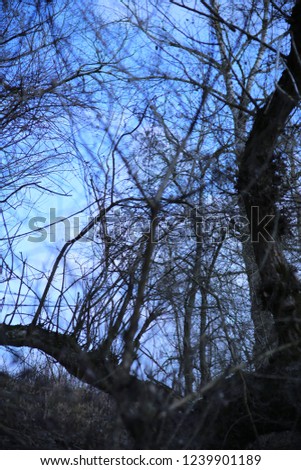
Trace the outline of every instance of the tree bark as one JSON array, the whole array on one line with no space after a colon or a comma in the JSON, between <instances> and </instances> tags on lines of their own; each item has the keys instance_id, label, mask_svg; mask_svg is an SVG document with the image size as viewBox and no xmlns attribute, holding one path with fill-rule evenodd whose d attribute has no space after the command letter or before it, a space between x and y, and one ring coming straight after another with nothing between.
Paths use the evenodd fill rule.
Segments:
<instances>
[{"instance_id":1,"label":"tree bark","mask_svg":"<svg viewBox=\"0 0 301 470\"><path fill-rule=\"evenodd\" d=\"M277 346L277 338L272 313L263 306L264 304L261 293L261 278L254 257L254 252L252 244L250 240L245 240L242 244L242 252L247 274L250 293L251 311L251 316L254 327L254 345L252 353L252 362L256 370L260 369L268 365L270 357L273 351Z\"/></svg>"},{"instance_id":2,"label":"tree bark","mask_svg":"<svg viewBox=\"0 0 301 470\"><path fill-rule=\"evenodd\" d=\"M261 280L261 297L264 303L264 307L272 313L278 337L278 348L283 359L293 356L299 356L299 349L301 338L301 305L300 298L301 286L294 269L285 259L281 246L281 226L283 222L282 217L277 208L277 202L279 201L277 173L280 165L280 157L276 153L277 140L284 128L290 114L295 108L299 101L301 85L301 2L297 0L293 9L290 21L291 49L287 59L287 66L278 83L275 90L262 108L258 109L256 117L240 163L237 187L245 208L249 223L250 237Z\"/></svg>"}]
</instances>

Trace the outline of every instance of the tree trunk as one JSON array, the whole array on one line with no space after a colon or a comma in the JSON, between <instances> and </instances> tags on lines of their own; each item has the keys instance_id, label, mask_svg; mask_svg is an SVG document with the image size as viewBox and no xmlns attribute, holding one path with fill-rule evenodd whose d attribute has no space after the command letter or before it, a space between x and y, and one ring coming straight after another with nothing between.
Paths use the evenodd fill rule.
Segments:
<instances>
[{"instance_id":1,"label":"tree trunk","mask_svg":"<svg viewBox=\"0 0 301 470\"><path fill-rule=\"evenodd\" d=\"M277 338L272 314L269 310L264 308L263 301L261 294L261 279L257 264L256 263L254 257L254 250L251 242L248 238L242 245L242 252L247 274L250 293L251 311L251 316L254 327L254 344L252 357L252 361L256 370L266 366L269 362L269 357L271 356L272 352L277 346Z\"/></svg>"},{"instance_id":2,"label":"tree trunk","mask_svg":"<svg viewBox=\"0 0 301 470\"><path fill-rule=\"evenodd\" d=\"M287 59L287 68L283 73L276 88L263 108L258 109L256 117L240 163L237 187L249 221L250 239L253 247L255 259L261 280L260 295L265 308L272 313L278 337L278 351L282 358L299 357L301 309L300 296L301 286L294 269L285 259L281 246L281 233L283 221L276 205L279 200L277 174L280 164L279 156L275 152L277 141L291 112L297 105L301 88L301 28L301 1L296 1L290 21L291 27L292 44L290 53Z\"/></svg>"}]
</instances>

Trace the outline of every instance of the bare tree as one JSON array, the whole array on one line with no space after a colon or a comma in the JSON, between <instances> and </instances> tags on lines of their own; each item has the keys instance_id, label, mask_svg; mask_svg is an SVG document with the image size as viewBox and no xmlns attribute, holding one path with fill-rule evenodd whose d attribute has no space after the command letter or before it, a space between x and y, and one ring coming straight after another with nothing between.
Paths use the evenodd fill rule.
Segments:
<instances>
[{"instance_id":1,"label":"bare tree","mask_svg":"<svg viewBox=\"0 0 301 470\"><path fill-rule=\"evenodd\" d=\"M290 243L283 243L299 231L297 144L288 147L287 133L299 130L300 54L301 41L299 30L300 2L282 5L271 1L251 2L248 8L235 0L226 7L213 0L192 6L188 1L119 3L116 11L101 15L94 9L80 10L74 20L72 4L56 2L35 2L24 12L25 22L17 18L13 7L4 6L6 55L10 58L4 65L9 72L2 78L4 153L19 147L18 167L7 165L3 167L15 181L2 201L11 202L26 185L37 186L36 171L44 179L54 174L52 163L70 162L70 154L78 161L76 168L86 189L91 220L58 247L54 262L44 270L19 256L16 268L5 261L6 282L16 275L18 291L0 327L0 345L35 348L51 356L76 377L110 394L117 401L121 415L138 448L246 448L266 433L296 430L295 437L299 439L299 394L292 377L299 370L300 328L298 264ZM290 214L292 229L282 213L290 196L295 208ZM71 127L56 159L49 158L62 140L67 122ZM31 152L42 131L46 136L39 151ZM34 227L33 235L41 240L48 227ZM19 234L7 235L11 255ZM55 219L51 226L61 224L70 229L70 219ZM23 300L33 294L35 303L30 309ZM266 398L268 389L277 385L275 396ZM83 61L81 41L85 41L87 56ZM80 132L81 118L88 125L85 133Z\"/></svg>"}]
</instances>

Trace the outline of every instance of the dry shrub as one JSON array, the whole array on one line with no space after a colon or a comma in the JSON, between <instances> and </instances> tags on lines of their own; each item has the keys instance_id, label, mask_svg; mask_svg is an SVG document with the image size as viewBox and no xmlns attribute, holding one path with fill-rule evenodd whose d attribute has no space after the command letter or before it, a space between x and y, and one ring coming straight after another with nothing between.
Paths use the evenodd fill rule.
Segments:
<instances>
[{"instance_id":1,"label":"dry shrub","mask_svg":"<svg viewBox=\"0 0 301 470\"><path fill-rule=\"evenodd\" d=\"M13 377L0 372L0 398L2 405L0 409L0 449L126 449L131 447L130 439L125 430L119 417L113 400L107 395L90 387L81 384L65 375L56 378L52 374L30 370Z\"/></svg>"}]
</instances>

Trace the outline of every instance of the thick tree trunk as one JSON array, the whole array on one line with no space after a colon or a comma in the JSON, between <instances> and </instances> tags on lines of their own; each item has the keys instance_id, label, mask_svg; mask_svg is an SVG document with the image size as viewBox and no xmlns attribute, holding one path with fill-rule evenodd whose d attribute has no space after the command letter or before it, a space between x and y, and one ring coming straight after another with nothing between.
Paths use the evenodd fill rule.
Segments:
<instances>
[{"instance_id":1,"label":"thick tree trunk","mask_svg":"<svg viewBox=\"0 0 301 470\"><path fill-rule=\"evenodd\" d=\"M301 304L300 299L301 285L292 266L286 261L281 246L280 240L283 221L276 206L279 199L277 174L280 164L279 156L276 155L275 150L278 138L282 131L290 114L299 101L301 85L301 2L297 0L292 12L290 33L292 40L291 50L287 60L287 67L280 79L274 92L267 101L264 107L258 110L250 135L240 162L238 182L238 188L249 221L250 237L261 281L261 290L260 294L265 308L272 312L278 337L278 346L282 357L299 356L299 348L301 340Z\"/></svg>"},{"instance_id":2,"label":"thick tree trunk","mask_svg":"<svg viewBox=\"0 0 301 470\"><path fill-rule=\"evenodd\" d=\"M256 263L254 257L254 252L252 244L250 240L245 240L242 246L242 252L247 274L250 293L251 311L251 316L254 327L254 343L252 361L256 370L260 369L268 365L272 352L277 346L277 336L275 330L274 322L272 313L266 308L264 308L264 304L261 293L261 277Z\"/></svg>"}]
</instances>

